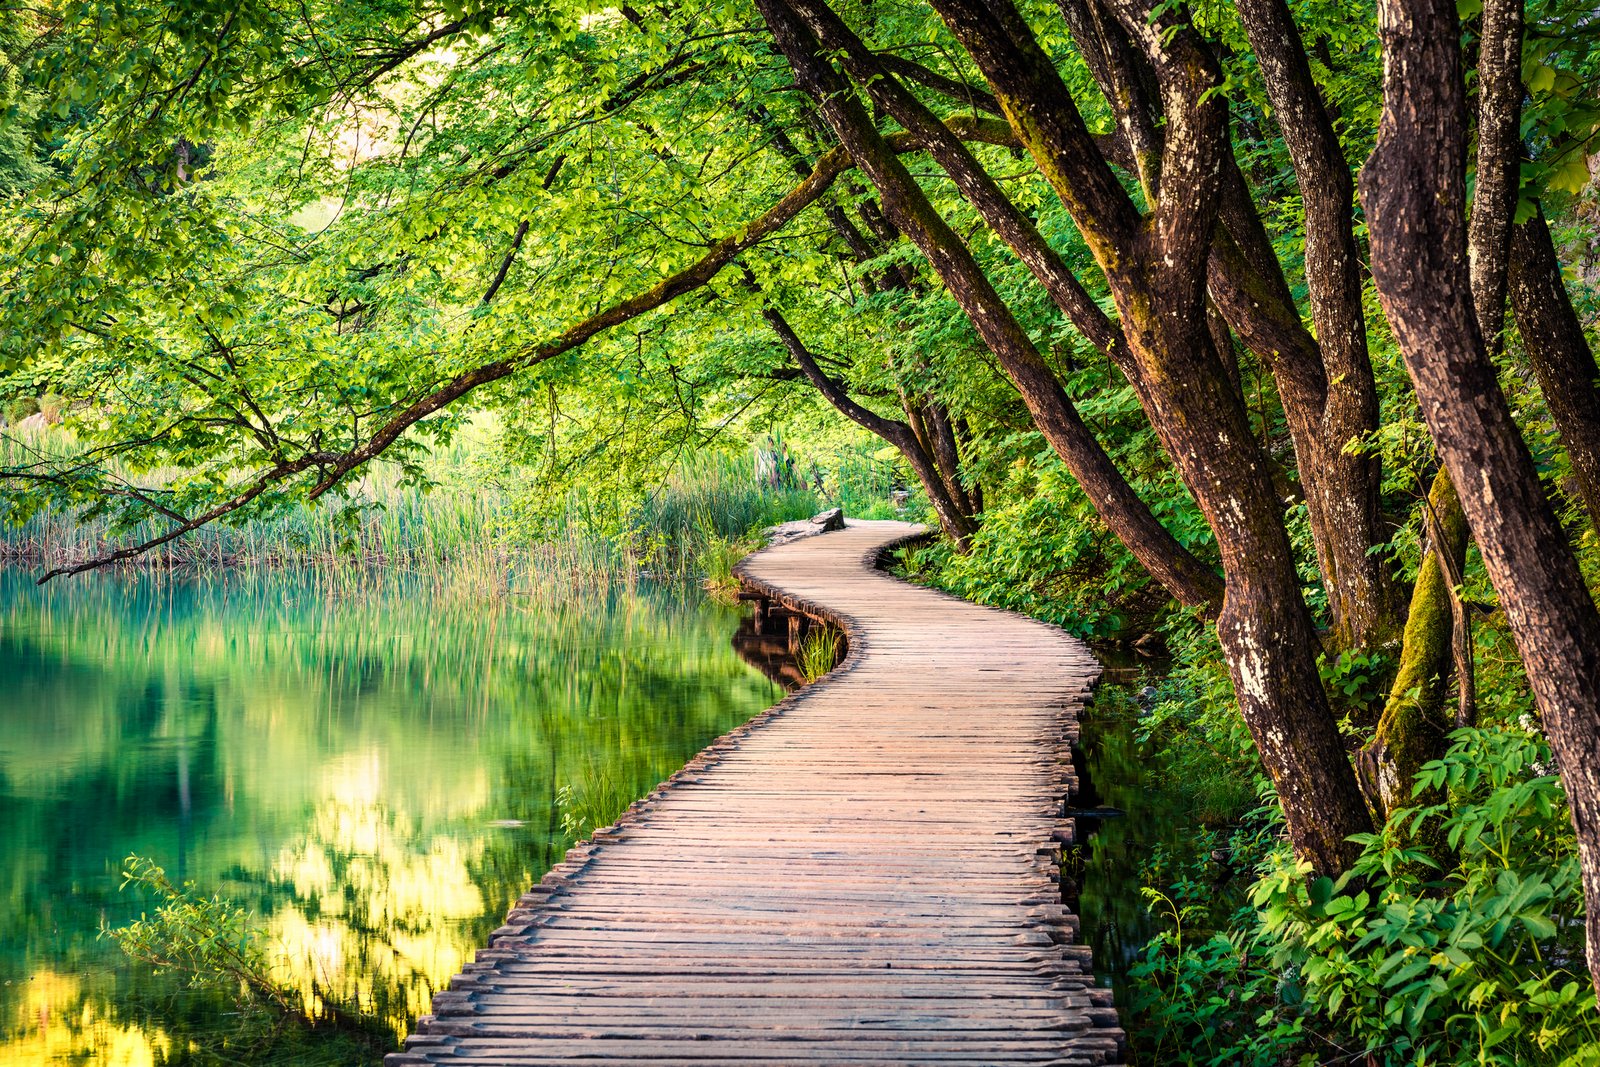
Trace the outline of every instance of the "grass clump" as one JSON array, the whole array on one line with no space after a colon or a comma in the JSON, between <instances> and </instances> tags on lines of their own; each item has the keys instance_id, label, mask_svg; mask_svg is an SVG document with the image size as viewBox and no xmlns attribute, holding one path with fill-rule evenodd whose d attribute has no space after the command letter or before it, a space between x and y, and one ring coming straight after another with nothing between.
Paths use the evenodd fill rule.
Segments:
<instances>
[{"instance_id":1,"label":"grass clump","mask_svg":"<svg viewBox=\"0 0 1600 1067\"><path fill-rule=\"evenodd\" d=\"M702 454L683 463L634 509L628 520L625 541L653 574L700 581L715 598L731 602L740 585L733 571L739 561L764 543L760 532L769 526L813 515L822 507L816 495L797 481L790 468L762 461L764 453L758 451L755 463L723 453Z\"/></svg>"},{"instance_id":2,"label":"grass clump","mask_svg":"<svg viewBox=\"0 0 1600 1067\"><path fill-rule=\"evenodd\" d=\"M840 660L844 645L842 633L831 627L821 626L812 628L801 642L796 654L796 661L807 683L814 682L833 670Z\"/></svg>"}]
</instances>

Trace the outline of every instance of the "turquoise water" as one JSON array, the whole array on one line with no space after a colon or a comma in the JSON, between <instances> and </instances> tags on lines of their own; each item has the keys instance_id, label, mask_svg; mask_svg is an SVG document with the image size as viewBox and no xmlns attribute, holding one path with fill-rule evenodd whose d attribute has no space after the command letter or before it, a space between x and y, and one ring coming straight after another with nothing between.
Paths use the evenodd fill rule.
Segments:
<instances>
[{"instance_id":1,"label":"turquoise water","mask_svg":"<svg viewBox=\"0 0 1600 1067\"><path fill-rule=\"evenodd\" d=\"M738 616L693 594L644 586L555 604L516 595L488 600L441 594L438 583L379 576L357 583L279 572L179 580L154 574L92 575L37 589L26 574L0 572L0 1063L96 1064L349 1062L382 1054L499 922L510 903L588 829L606 822L711 740L777 699L782 692L739 660L728 643ZM195 990L132 963L98 930L134 919L151 903L118 886L127 855L137 854L251 909L271 951L275 978L313 1004L322 993L373 1018L375 1034L358 1051L293 1032L264 1032L235 1013L226 992Z\"/></svg>"}]
</instances>

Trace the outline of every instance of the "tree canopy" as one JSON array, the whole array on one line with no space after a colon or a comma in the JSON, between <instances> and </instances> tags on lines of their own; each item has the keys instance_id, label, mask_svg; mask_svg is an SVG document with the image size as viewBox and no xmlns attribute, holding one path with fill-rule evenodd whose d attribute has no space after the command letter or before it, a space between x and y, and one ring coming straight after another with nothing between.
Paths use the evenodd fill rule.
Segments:
<instances>
[{"instance_id":1,"label":"tree canopy","mask_svg":"<svg viewBox=\"0 0 1600 1067\"><path fill-rule=\"evenodd\" d=\"M1211 627L1297 853L1313 873L1338 877L1358 861L1360 838L1405 804L1452 729L1475 723L1474 628L1508 634L1560 764L1587 888L1590 968L1600 979L1600 620L1592 595L1600 497L1600 417L1588 287L1572 284L1573 228L1593 224L1588 164L1600 124L1593 10L1577 0L1171 3L1140 0L788 0L536 5L46 0L0 33L0 175L9 241L0 250L0 350L6 398L66 397L72 444L23 456L0 472L11 517L53 507L162 529L84 567L130 558L212 521L247 521L298 502L343 494L366 464L391 461L422 482L426 453L482 408L500 412L505 443L552 496L575 478L620 482L736 427L778 427L801 411L833 411L896 448L954 554L1008 552L1012 602L1026 607L1040 577L1061 578L1080 620L1190 615ZM1384 656L1386 698L1350 717L1324 684L1327 660Z\"/></svg>"}]
</instances>

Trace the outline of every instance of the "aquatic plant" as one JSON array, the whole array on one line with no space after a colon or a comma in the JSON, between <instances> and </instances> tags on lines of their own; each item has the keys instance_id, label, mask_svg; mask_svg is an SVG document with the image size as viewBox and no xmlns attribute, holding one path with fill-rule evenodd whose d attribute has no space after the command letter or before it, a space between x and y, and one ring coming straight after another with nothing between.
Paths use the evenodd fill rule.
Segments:
<instances>
[{"instance_id":1,"label":"aquatic plant","mask_svg":"<svg viewBox=\"0 0 1600 1067\"><path fill-rule=\"evenodd\" d=\"M130 854L124 861L121 888L142 890L160 901L154 912L121 927L102 927L101 935L115 941L127 955L162 972L176 972L195 985L222 982L232 987L248 1001L256 1001L286 1011L294 1009L295 994L272 979L272 962L252 913L218 894L205 895L191 880L177 885L153 859Z\"/></svg>"},{"instance_id":2,"label":"aquatic plant","mask_svg":"<svg viewBox=\"0 0 1600 1067\"><path fill-rule=\"evenodd\" d=\"M465 439L439 448L428 458L428 483L419 483L393 464L375 464L338 503L299 502L237 525L211 524L142 557L139 564L171 568L315 566L358 583L361 568L401 570L427 578L434 594L486 598L512 594L560 597L604 590L636 580L641 568L659 577L704 579L715 595L731 598L733 564L758 546L761 527L808 515L820 507L816 497L790 480L772 484L748 457L719 453L690 456L627 512L620 530L596 521L579 493L569 494L557 512L536 523L524 520L516 493L479 476L492 447L485 439ZM122 529L108 513L40 509L23 511L17 500L0 503L0 561L45 568L71 566L159 532L153 519ZM0 466L71 449L71 434L61 430L11 430L0 431ZM182 471L162 469L146 472L118 471L128 483L154 487L182 476Z\"/></svg>"},{"instance_id":3,"label":"aquatic plant","mask_svg":"<svg viewBox=\"0 0 1600 1067\"><path fill-rule=\"evenodd\" d=\"M797 663L807 682L814 682L833 670L839 660L843 643L842 634L832 627L818 626L812 628L802 640L796 652Z\"/></svg>"}]
</instances>

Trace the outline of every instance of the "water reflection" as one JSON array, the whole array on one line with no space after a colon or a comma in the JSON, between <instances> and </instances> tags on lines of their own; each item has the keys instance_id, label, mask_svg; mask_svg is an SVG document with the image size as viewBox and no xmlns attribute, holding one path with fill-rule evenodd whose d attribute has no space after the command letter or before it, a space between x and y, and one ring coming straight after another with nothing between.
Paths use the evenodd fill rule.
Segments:
<instances>
[{"instance_id":1,"label":"water reflection","mask_svg":"<svg viewBox=\"0 0 1600 1067\"><path fill-rule=\"evenodd\" d=\"M37 590L25 574L0 574L0 863L0 1061L25 1065L74 1061L102 1065L271 1060L275 1045L241 1029L227 1002L131 967L97 929L136 918L149 903L117 889L121 857L138 852L253 909L274 943L276 976L312 1003L325 994L379 1016L398 1035L500 921L509 904L581 834L610 818L711 740L782 694L741 662L728 643L734 613L670 591L645 588L553 606L433 598L424 584L390 576L335 594L312 578L284 573L179 581L148 575L90 577Z\"/></svg>"},{"instance_id":2,"label":"water reflection","mask_svg":"<svg viewBox=\"0 0 1600 1067\"><path fill-rule=\"evenodd\" d=\"M1145 864L1160 848L1184 855L1194 846L1184 796L1168 781L1167 770L1137 738L1140 704L1133 694L1166 671L1168 663L1096 648L1107 668L1096 696L1083 712L1079 749L1073 754L1082 787L1073 800L1077 845L1063 853L1063 893L1067 904L1079 913L1084 941L1093 948L1095 973L1121 995L1127 971L1158 928L1143 898L1132 889L1142 884Z\"/></svg>"}]
</instances>

